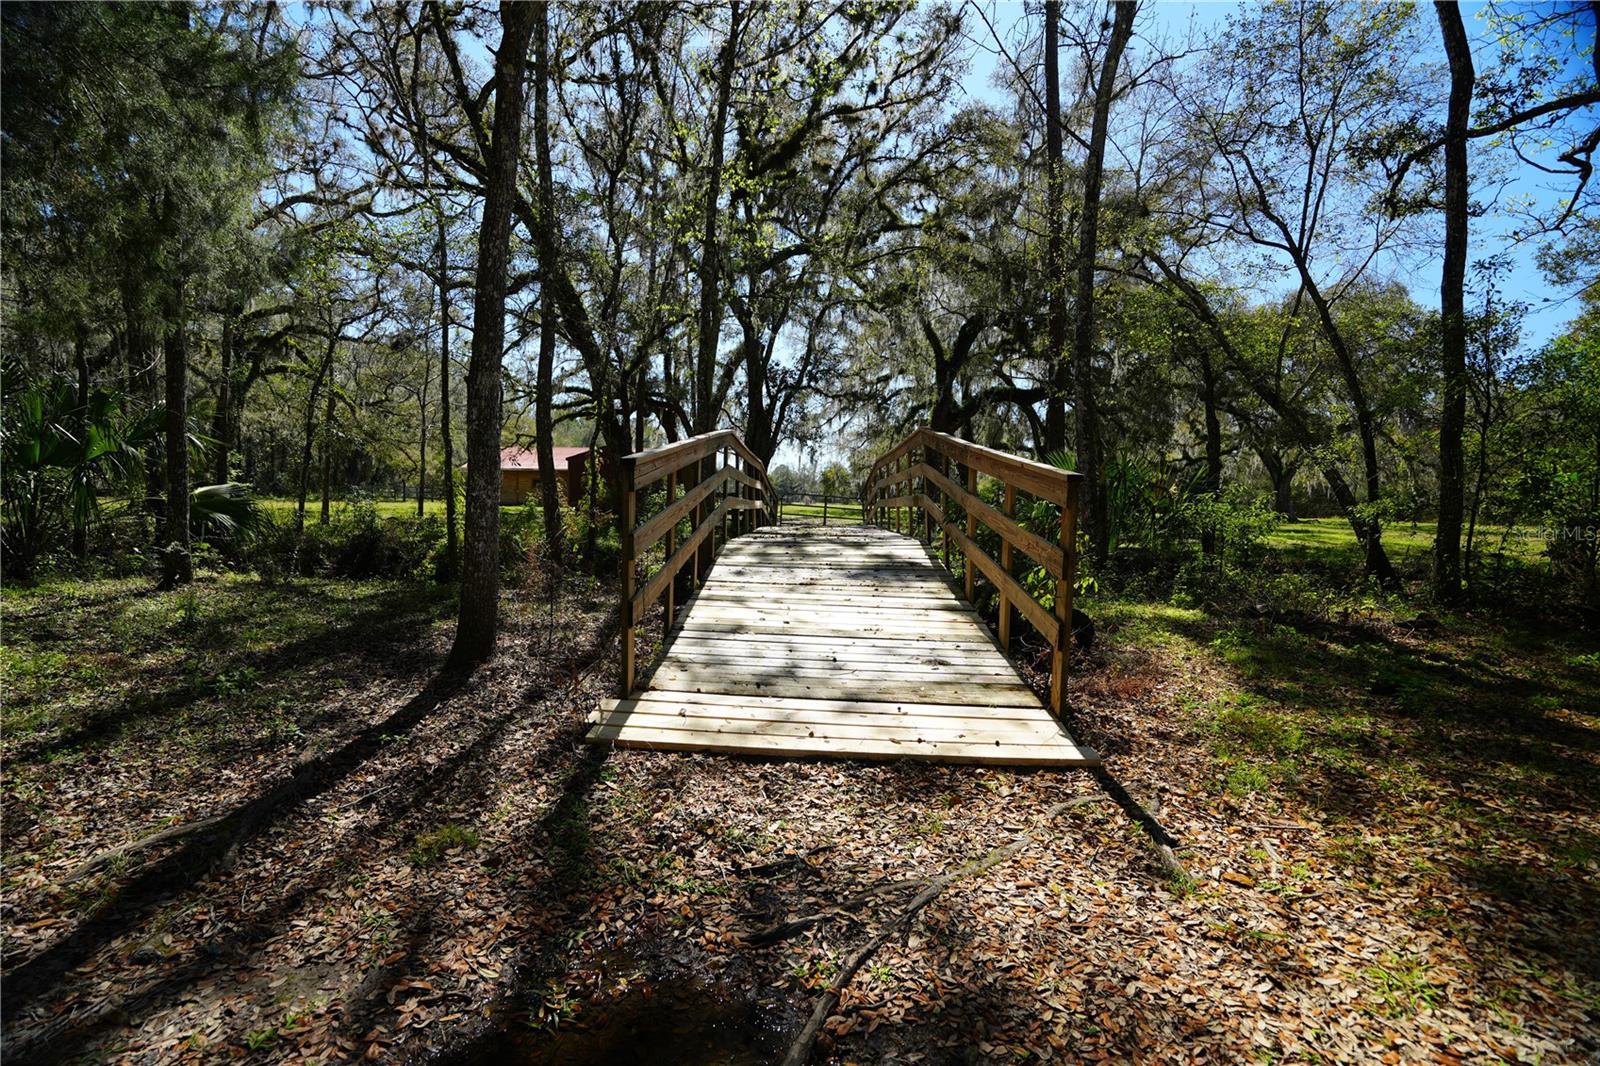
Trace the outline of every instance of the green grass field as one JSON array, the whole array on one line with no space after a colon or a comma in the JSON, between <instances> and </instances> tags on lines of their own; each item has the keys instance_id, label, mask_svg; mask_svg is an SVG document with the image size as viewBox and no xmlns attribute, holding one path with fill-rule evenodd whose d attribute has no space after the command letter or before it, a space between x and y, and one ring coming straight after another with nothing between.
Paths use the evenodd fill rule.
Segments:
<instances>
[{"instance_id":1,"label":"green grass field","mask_svg":"<svg viewBox=\"0 0 1600 1066\"><path fill-rule=\"evenodd\" d=\"M1354 560L1359 558L1359 547L1348 521L1341 517L1307 519L1279 525L1267 539L1267 545L1293 555L1332 561L1344 556ZM1430 522L1394 523L1383 530L1383 542L1392 560L1400 564L1424 558L1432 552L1436 523ZM1475 551L1486 554L1502 551L1509 555L1532 561L1540 556L1545 546L1542 539L1520 535L1516 529L1508 536L1504 526L1480 524L1476 530Z\"/></svg>"},{"instance_id":2,"label":"green grass field","mask_svg":"<svg viewBox=\"0 0 1600 1066\"><path fill-rule=\"evenodd\" d=\"M862 509L860 504L830 503L827 506L827 518L830 525L836 521L846 524L860 524L862 520ZM820 521L823 517L824 509L822 504L785 503L782 508L782 515L785 520L795 519Z\"/></svg>"},{"instance_id":3,"label":"green grass field","mask_svg":"<svg viewBox=\"0 0 1600 1066\"><path fill-rule=\"evenodd\" d=\"M368 500L380 516L385 518L414 517L417 512L415 499L409 500ZM258 504L272 513L292 514L296 505L295 499L280 497L263 497L258 500ZM442 518L445 514L445 501L441 499L429 499L424 504L426 515L436 515ZM320 514L320 500L309 500L307 504L307 515L312 516ZM342 508L350 506L349 501L335 500L331 505L336 514ZM503 505L502 510L516 510L525 505Z\"/></svg>"},{"instance_id":4,"label":"green grass field","mask_svg":"<svg viewBox=\"0 0 1600 1066\"><path fill-rule=\"evenodd\" d=\"M405 517L417 515L416 500L407 500L375 500L369 501L381 517ZM283 497L262 497L257 500L259 505L273 513L292 513L296 506L296 499ZM445 512L445 501L441 499L424 501L425 514L443 516ZM320 513L320 499L314 499L307 502L307 515L314 515ZM349 506L348 501L336 500L331 504L334 510Z\"/></svg>"}]
</instances>

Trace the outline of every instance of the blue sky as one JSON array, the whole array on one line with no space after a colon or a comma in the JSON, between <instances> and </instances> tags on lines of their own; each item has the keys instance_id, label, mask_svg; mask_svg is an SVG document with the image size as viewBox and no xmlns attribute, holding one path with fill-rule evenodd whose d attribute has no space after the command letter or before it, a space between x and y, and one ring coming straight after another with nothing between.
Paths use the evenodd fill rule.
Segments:
<instances>
[{"instance_id":1,"label":"blue sky","mask_svg":"<svg viewBox=\"0 0 1600 1066\"><path fill-rule=\"evenodd\" d=\"M1525 303L1529 307L1522 332L1525 351L1536 348L1563 329L1579 310L1573 291L1552 286L1537 267L1532 244L1513 249L1507 269L1498 279L1498 299ZM1199 37L1219 27L1244 7L1230 0L1145 0L1135 29L1139 37L1174 38L1191 29ZM1573 184L1570 177L1552 177L1526 165L1511 167L1497 197L1502 205L1525 199L1550 216L1558 213ZM1418 303L1430 307L1438 304L1440 256L1426 252L1380 262L1379 270L1405 283ZM1006 46L1039 33L1037 14L1030 15L1021 0L980 0ZM1504 251L1515 221L1502 209L1492 209L1472 221L1469 263ZM974 47L969 90L975 98L999 99L990 86L997 66L1007 61L992 53L993 40L982 20L975 20L968 32L981 47ZM1484 18L1485 3L1463 3L1462 12L1474 44L1475 65L1481 75L1499 61ZM1430 10L1419 4L1424 40L1432 46L1432 60L1442 65L1444 58ZM802 457L792 445L783 446L774 461L802 466ZM1475 158L1490 152L1505 152L1484 141L1470 146ZM1590 109L1578 117L1590 125L1600 117L1600 109ZM824 463L838 457L835 449L824 449L816 458ZM1547 152L1547 162L1562 150L1563 144ZM1573 63L1587 62L1575 50ZM1262 292L1263 299L1280 294Z\"/></svg>"},{"instance_id":2,"label":"blue sky","mask_svg":"<svg viewBox=\"0 0 1600 1066\"><path fill-rule=\"evenodd\" d=\"M1534 349L1563 329L1579 310L1574 292L1552 286L1536 266L1532 244L1513 249L1508 270L1498 278L1499 299L1524 302L1528 307L1523 333L1524 349ZM1136 27L1136 38L1171 40L1192 33L1196 38L1209 34L1246 6L1231 0L1143 0ZM1530 166L1512 164L1498 190L1498 203L1526 201L1550 216L1558 213L1572 186L1572 178L1547 175ZM1377 270L1403 281L1419 305L1438 305L1439 255L1425 252L1378 263ZM970 97L1001 102L992 84L997 65L1006 62L993 53L993 39L982 19L971 18L968 33L971 40L972 70L965 82ZM1035 38L1040 31L1036 2L1031 13L1021 0L978 0L1007 47L1014 48L1020 40ZM1493 208L1472 221L1469 263L1504 250L1515 221L1502 209ZM1474 42L1475 64L1481 76L1499 60L1484 17L1486 3L1462 3L1467 29ZM1423 40L1433 49L1430 58L1442 66L1444 59L1429 6L1418 4ZM1475 159L1494 153L1503 157L1507 150L1484 141L1471 145ZM775 461L801 466L802 458L791 444L783 446ZM1600 118L1600 108L1592 108L1577 117L1590 129ZM1588 64L1579 49L1593 46L1592 40L1575 44L1572 64ZM1549 149L1540 161L1548 163L1565 147L1565 141ZM305 13L291 4L291 21L299 21ZM1547 3L1521 5L1522 10L1546 9ZM469 57L487 62L487 52L478 55L469 47ZM825 449L822 461L836 457L835 449ZM1262 292L1263 300L1282 294Z\"/></svg>"},{"instance_id":3,"label":"blue sky","mask_svg":"<svg viewBox=\"0 0 1600 1066\"><path fill-rule=\"evenodd\" d=\"M1524 324L1524 340L1528 347L1537 347L1563 328L1578 310L1573 291L1552 287L1535 265L1533 246L1527 245L1513 252L1509 271L1500 278L1500 294L1504 299L1527 302L1530 310ZM1198 34L1214 30L1244 6L1229 0L1158 0L1142 3L1136 33L1153 38L1175 37L1191 26ZM1572 179L1548 176L1529 166L1514 166L1500 190L1499 203L1506 204L1525 199L1556 215L1572 187ZM1416 300L1426 307L1438 303L1440 259L1435 255L1425 255L1387 264L1384 269L1406 282ZM1469 263L1503 251L1514 222L1503 210L1493 210L1472 222ZM1481 75L1499 61L1483 17L1486 3L1463 3L1462 10L1468 33L1473 38L1476 68ZM1018 24L1027 17L1023 2L1002 2L993 5L1000 34L1039 33L1038 27ZM1445 62L1430 9L1420 4L1418 17L1423 20L1423 39L1433 46L1434 58L1441 66ZM980 53L974 60L975 73L986 82L994 62ZM1485 140L1470 146L1474 157L1504 149L1491 148ZM1590 108L1582 117L1590 126L1600 118L1600 109ZM1546 154L1549 163L1564 145ZM1528 9L1550 5L1521 5ZM1575 51L1574 62L1584 62Z\"/></svg>"}]
</instances>

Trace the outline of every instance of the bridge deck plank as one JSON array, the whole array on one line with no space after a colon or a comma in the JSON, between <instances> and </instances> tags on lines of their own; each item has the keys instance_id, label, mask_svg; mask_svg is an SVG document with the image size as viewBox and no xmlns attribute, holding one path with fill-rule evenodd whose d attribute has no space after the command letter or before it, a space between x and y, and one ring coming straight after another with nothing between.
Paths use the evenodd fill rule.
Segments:
<instances>
[{"instance_id":1,"label":"bridge deck plank","mask_svg":"<svg viewBox=\"0 0 1600 1066\"><path fill-rule=\"evenodd\" d=\"M981 764L1065 766L1097 765L1100 756L1075 742L1041 703L945 573L917 541L885 530L855 526L764 527L725 546L698 594L689 601L643 691L628 699L607 701L591 716L590 743L679 751L714 751L772 757L904 758Z\"/></svg>"}]
</instances>

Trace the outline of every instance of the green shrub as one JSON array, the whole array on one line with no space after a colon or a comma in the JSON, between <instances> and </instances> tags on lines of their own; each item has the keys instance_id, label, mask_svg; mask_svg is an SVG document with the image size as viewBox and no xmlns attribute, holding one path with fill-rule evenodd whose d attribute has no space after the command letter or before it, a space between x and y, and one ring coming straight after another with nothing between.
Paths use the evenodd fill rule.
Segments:
<instances>
[{"instance_id":1,"label":"green shrub","mask_svg":"<svg viewBox=\"0 0 1600 1066\"><path fill-rule=\"evenodd\" d=\"M303 532L296 537L292 511L262 519L251 541L247 560L263 573L294 573L303 576L327 576L357 578L435 578L445 539L444 523L437 515L382 518L370 501L356 501L333 510L327 525L308 513Z\"/></svg>"},{"instance_id":2,"label":"green shrub","mask_svg":"<svg viewBox=\"0 0 1600 1066\"><path fill-rule=\"evenodd\" d=\"M435 864L450 850L476 848L480 842L480 835L473 829L453 824L449 824L438 828L417 834L415 844L408 857L413 866L423 867Z\"/></svg>"},{"instance_id":3,"label":"green shrub","mask_svg":"<svg viewBox=\"0 0 1600 1066\"><path fill-rule=\"evenodd\" d=\"M500 563L502 572L509 581L526 580L533 557L545 554L542 506L531 497L521 506L514 509L502 509L500 523Z\"/></svg>"},{"instance_id":4,"label":"green shrub","mask_svg":"<svg viewBox=\"0 0 1600 1066\"><path fill-rule=\"evenodd\" d=\"M355 500L335 507L327 524L320 523L314 510L308 510L303 531L296 536L293 510L263 512L248 536L224 552L207 554L220 562L248 566L264 574L294 574L305 576L439 580L445 576L446 529L442 515L384 517L369 500ZM500 562L504 579L514 582L526 579L532 561L544 554L543 515L537 501L500 511ZM596 515L594 552L581 558L597 576L615 575L620 562L620 538L609 512ZM581 510L563 508L563 523L569 549L582 551L590 532L587 515Z\"/></svg>"},{"instance_id":5,"label":"green shrub","mask_svg":"<svg viewBox=\"0 0 1600 1066\"><path fill-rule=\"evenodd\" d=\"M608 511L596 510L592 520L586 508L572 508L563 510L563 531L569 548L580 553L589 572L599 575L613 575L619 572L621 563L621 541L616 517Z\"/></svg>"},{"instance_id":6,"label":"green shrub","mask_svg":"<svg viewBox=\"0 0 1600 1066\"><path fill-rule=\"evenodd\" d=\"M1199 541L1208 536L1214 539L1217 555L1235 566L1247 566L1258 562L1264 553L1265 542L1282 520L1265 495L1252 496L1244 492L1228 491L1221 495L1199 494L1188 497L1175 509L1169 527L1175 535Z\"/></svg>"}]
</instances>

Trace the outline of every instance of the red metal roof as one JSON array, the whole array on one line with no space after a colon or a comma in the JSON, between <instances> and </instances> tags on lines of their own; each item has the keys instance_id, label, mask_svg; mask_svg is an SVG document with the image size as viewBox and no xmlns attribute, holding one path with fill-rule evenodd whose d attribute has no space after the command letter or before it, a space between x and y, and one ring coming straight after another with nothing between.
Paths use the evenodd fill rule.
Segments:
<instances>
[{"instance_id":1,"label":"red metal roof","mask_svg":"<svg viewBox=\"0 0 1600 1066\"><path fill-rule=\"evenodd\" d=\"M500 454L500 466L501 470L539 470L537 449L512 446L502 448ZM590 450L586 447L556 446L553 450L555 464L558 469L565 469L573 458L586 456Z\"/></svg>"}]
</instances>

